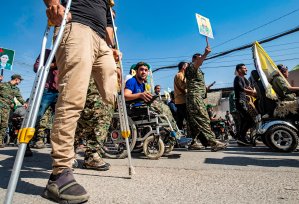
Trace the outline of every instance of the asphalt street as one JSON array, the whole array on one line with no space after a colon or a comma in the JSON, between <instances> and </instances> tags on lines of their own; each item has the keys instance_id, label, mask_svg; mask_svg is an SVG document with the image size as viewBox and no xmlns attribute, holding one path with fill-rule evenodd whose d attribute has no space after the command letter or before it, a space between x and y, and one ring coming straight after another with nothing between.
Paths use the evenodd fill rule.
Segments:
<instances>
[{"instance_id":1,"label":"asphalt street","mask_svg":"<svg viewBox=\"0 0 299 204\"><path fill-rule=\"evenodd\" d=\"M133 155L133 163L136 173L131 179L128 175L128 159L114 160L106 159L111 165L111 170L104 172L76 168L74 174L77 181L85 187L90 195L89 203L294 203L299 204L299 152L289 153L281 153L273 152L261 144L256 147L239 147L233 141L224 152L211 152L207 149L198 151L182 149L177 149L157 160L148 160L142 153ZM12 203L53 203L40 196L46 184L51 171L50 147L42 150L33 149L34 157L25 158L14 198ZM8 147L0 150L0 203L3 203L15 156L17 151L17 147ZM82 154L79 158L79 166L83 161Z\"/></svg>"}]
</instances>

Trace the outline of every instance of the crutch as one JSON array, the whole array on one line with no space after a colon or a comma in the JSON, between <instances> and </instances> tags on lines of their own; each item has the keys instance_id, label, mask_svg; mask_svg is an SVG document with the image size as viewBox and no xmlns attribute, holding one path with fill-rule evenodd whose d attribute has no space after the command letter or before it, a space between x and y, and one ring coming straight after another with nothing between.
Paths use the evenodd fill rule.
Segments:
<instances>
[{"instance_id":1,"label":"crutch","mask_svg":"<svg viewBox=\"0 0 299 204\"><path fill-rule=\"evenodd\" d=\"M128 120L127 113L124 96L124 91L123 74L123 70L122 61L120 58L119 65L120 63L121 75L121 87L119 92L117 96L117 101L119 114L121 130L121 134L123 138L125 138L128 155L129 167L129 175L131 176L136 173L135 172L134 168L132 165L131 152L129 142L130 132ZM114 5L114 1L110 1L110 11L112 20L114 36L115 43L115 47L118 51L119 49L119 45L116 31L115 27L115 23L114 21L112 8Z\"/></svg>"},{"instance_id":2,"label":"crutch","mask_svg":"<svg viewBox=\"0 0 299 204\"><path fill-rule=\"evenodd\" d=\"M61 40L66 23L69 10L71 4L71 0L68 0L65 11L62 23L58 34L55 42L54 42L52 50L44 66L45 51L48 37L50 31L50 27L49 22L46 28L42 43L40 58L40 62L31 93L29 102L29 106L26 113L23 123L18 135L19 147L10 178L4 203L8 204L12 203L13 195L15 191L21 168L23 161L26 148L27 145L34 135L35 130L35 126L37 115L40 105L45 85L46 80L48 75L50 66L54 57L56 51Z\"/></svg>"}]
</instances>

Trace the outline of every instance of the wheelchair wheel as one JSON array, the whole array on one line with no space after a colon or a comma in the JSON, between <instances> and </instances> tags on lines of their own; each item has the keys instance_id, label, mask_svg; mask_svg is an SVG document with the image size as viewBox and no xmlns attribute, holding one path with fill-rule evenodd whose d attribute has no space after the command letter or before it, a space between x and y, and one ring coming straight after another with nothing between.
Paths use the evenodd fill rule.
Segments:
<instances>
[{"instance_id":1,"label":"wheelchair wheel","mask_svg":"<svg viewBox=\"0 0 299 204\"><path fill-rule=\"evenodd\" d=\"M298 138L297 134L294 130L287 126L281 125L275 125L271 127L267 131L265 139L267 144L269 145L269 147L276 151L285 152L291 152L295 150L297 148L298 144Z\"/></svg>"},{"instance_id":2,"label":"wheelchair wheel","mask_svg":"<svg viewBox=\"0 0 299 204\"><path fill-rule=\"evenodd\" d=\"M164 144L161 138L156 138L154 137L156 136L152 135L146 138L144 142L143 147L144 154L150 159L159 159L163 154L165 149Z\"/></svg>"},{"instance_id":3,"label":"wheelchair wheel","mask_svg":"<svg viewBox=\"0 0 299 204\"><path fill-rule=\"evenodd\" d=\"M174 144L167 144L169 145L165 145L165 148L164 153L170 153L174 148Z\"/></svg>"},{"instance_id":4,"label":"wheelchair wheel","mask_svg":"<svg viewBox=\"0 0 299 204\"><path fill-rule=\"evenodd\" d=\"M121 131L119 118L119 114L115 113L114 115L110 126L108 135L103 145L102 152L105 157L113 159L119 159L126 158L128 154L127 152L125 139L121 136ZM129 138L130 151L132 151L135 145L137 136L136 126L133 122L129 116L128 119L131 134Z\"/></svg>"},{"instance_id":5,"label":"wheelchair wheel","mask_svg":"<svg viewBox=\"0 0 299 204\"><path fill-rule=\"evenodd\" d=\"M4 140L4 144L8 146L10 143L10 139L11 139L9 134L7 134L9 133L5 134Z\"/></svg>"}]
</instances>

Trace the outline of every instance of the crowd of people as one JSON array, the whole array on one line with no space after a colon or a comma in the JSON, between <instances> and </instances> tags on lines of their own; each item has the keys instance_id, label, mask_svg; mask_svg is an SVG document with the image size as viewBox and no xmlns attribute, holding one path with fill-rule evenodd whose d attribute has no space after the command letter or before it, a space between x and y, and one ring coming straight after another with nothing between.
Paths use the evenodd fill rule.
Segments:
<instances>
[{"instance_id":1,"label":"crowd of people","mask_svg":"<svg viewBox=\"0 0 299 204\"><path fill-rule=\"evenodd\" d=\"M51 133L51 138L53 169L42 197L59 202L80 203L88 200L89 196L85 189L73 178L72 163L75 157L75 149L81 146L84 140L86 146L83 166L89 169L105 171L110 169L110 164L104 161L100 152L108 132L115 108L117 89L116 84L119 84L120 73L118 64L121 54L115 47L112 18L108 1L89 1L90 7L86 6L82 1L74 1L71 7L67 25L64 30L63 39L58 49L51 65L36 122L36 133L33 146L37 148L44 148L45 128L40 124L46 111L51 108L50 115L54 117ZM170 94L171 98L167 105L161 100L161 86L156 85L154 95L147 90L145 85L150 68L149 64L145 62L139 62L131 67L130 76L126 77L124 96L126 101L141 100L145 102L151 101L155 95L159 98L150 104L152 110L161 114L166 115L174 130L169 130L172 135L180 135L182 129L187 128L187 136L193 138L189 149L199 149L210 146L212 152L223 150L227 147L226 143L218 141L211 127L211 120L214 116L209 114L204 100L207 96L208 87L206 87L205 80L201 67L212 48L207 45L203 54L197 53L193 55L190 63L181 61L178 65L178 72L174 77L174 92ZM248 103L247 96L256 97L257 93L254 88L246 78L247 70L245 64L237 64L236 69L237 76L234 81L234 104L236 111L231 113L237 125L237 134L238 144L243 145L249 144L246 138L247 131L253 124L252 116L248 109ZM9 82L0 82L0 113L1 117L0 130L0 148L6 147L3 141L7 129L10 111L13 110L15 97L26 109L28 104L24 101L17 86L23 79L20 75L14 74ZM47 7L46 12L49 19L56 26L55 30L54 39L56 38L65 8L66 1L44 0ZM273 87L282 100L296 100L290 92L298 90L299 88L286 86L278 76L273 76ZM34 66L34 72L38 70L40 58L38 57ZM287 69L283 65L280 70L287 79ZM26 151L26 156L33 156L29 144ZM49 56L50 50L47 50L45 60Z\"/></svg>"}]
</instances>

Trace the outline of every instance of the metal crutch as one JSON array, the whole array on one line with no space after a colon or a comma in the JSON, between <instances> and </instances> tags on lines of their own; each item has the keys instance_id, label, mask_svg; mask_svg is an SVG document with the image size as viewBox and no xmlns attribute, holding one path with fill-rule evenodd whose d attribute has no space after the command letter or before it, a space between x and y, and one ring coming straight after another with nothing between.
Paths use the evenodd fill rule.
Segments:
<instances>
[{"instance_id":1,"label":"metal crutch","mask_svg":"<svg viewBox=\"0 0 299 204\"><path fill-rule=\"evenodd\" d=\"M120 58L119 65L120 63L121 75L121 87L117 97L117 101L119 114L121 130L121 136L125 138L127 151L128 152L129 170L129 175L131 176L136 173L135 172L134 168L132 165L131 152L129 142L130 132L128 120L127 113L124 96L124 92L123 75L123 70L122 61ZM113 16L112 6L114 6L114 2L112 0L110 10L112 20L114 36L115 43L115 47L118 51L119 49L119 45L116 31L115 26L115 24Z\"/></svg>"},{"instance_id":2,"label":"metal crutch","mask_svg":"<svg viewBox=\"0 0 299 204\"><path fill-rule=\"evenodd\" d=\"M62 23L58 34L52 50L49 56L45 65L44 64L45 51L48 37L50 30L50 25L48 24L45 31L42 43L40 58L40 62L33 86L30 96L29 105L21 128L18 135L18 139L20 144L14 164L8 186L7 191L4 202L4 204L8 204L12 203L13 195L15 191L20 172L22 165L26 148L27 145L34 135L35 130L35 126L37 115L40 105L45 85L46 80L49 72L49 69L57 49L60 43L66 23L69 10L70 10L71 0L68 0L65 11Z\"/></svg>"}]
</instances>

